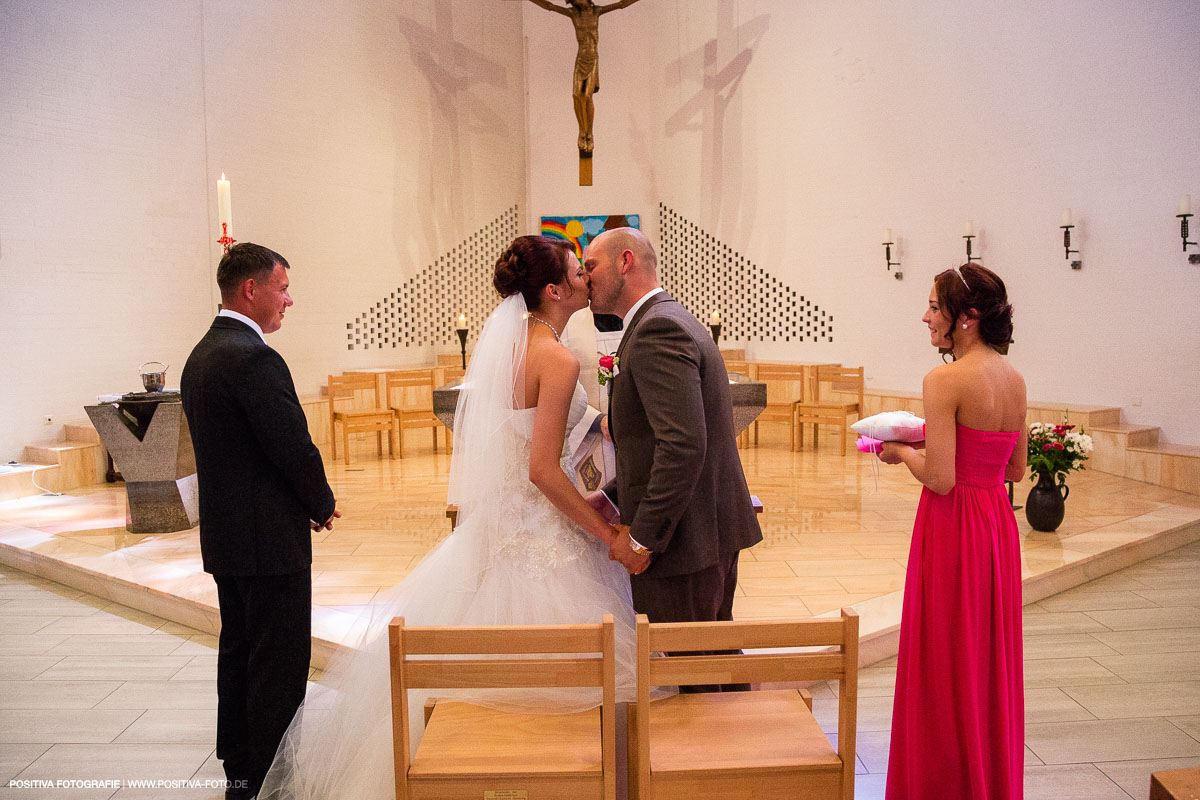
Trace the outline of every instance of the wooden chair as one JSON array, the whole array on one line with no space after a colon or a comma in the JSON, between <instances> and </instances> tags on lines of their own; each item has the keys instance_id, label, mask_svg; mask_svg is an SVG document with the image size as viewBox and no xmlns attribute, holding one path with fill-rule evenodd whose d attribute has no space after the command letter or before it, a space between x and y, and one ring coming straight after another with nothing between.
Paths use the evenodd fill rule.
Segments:
<instances>
[{"instance_id":1,"label":"wooden chair","mask_svg":"<svg viewBox=\"0 0 1200 800\"><path fill-rule=\"evenodd\" d=\"M396 793L397 800L425 800L455 798L511 797L615 799L616 785L614 621L607 613L600 624L588 625L433 628L406 627L403 618L393 619L389 626ZM599 687L600 707L577 713L512 713L444 699L435 701L416 753L410 760L409 691L523 687Z\"/></svg>"},{"instance_id":2,"label":"wooden chair","mask_svg":"<svg viewBox=\"0 0 1200 800\"><path fill-rule=\"evenodd\" d=\"M745 348L720 348L720 352L722 356L727 362L731 360L738 361L746 361L746 352Z\"/></svg>"},{"instance_id":3,"label":"wooden chair","mask_svg":"<svg viewBox=\"0 0 1200 800\"><path fill-rule=\"evenodd\" d=\"M798 450L794 409L796 404L804 399L804 381L807 376L805 368L801 365L775 364L757 364L757 379L767 384L767 406L754 422L754 445L758 446L760 422L786 422L789 428L789 445L791 450Z\"/></svg>"},{"instance_id":4,"label":"wooden chair","mask_svg":"<svg viewBox=\"0 0 1200 800\"><path fill-rule=\"evenodd\" d=\"M328 375L328 392L330 415L330 439L333 459L337 458L337 440L336 423L342 423L342 440L345 464L350 465L349 435L374 432L377 436L378 453L382 458L383 448L383 432L388 431L389 456L394 457L395 453L392 437L395 431L394 416L391 410L380 405L378 400L375 375L365 374ZM338 400L350 400L351 408L339 411L336 407ZM355 407L361 396L369 401L369 408Z\"/></svg>"},{"instance_id":5,"label":"wooden chair","mask_svg":"<svg viewBox=\"0 0 1200 800\"><path fill-rule=\"evenodd\" d=\"M814 448L819 444L819 424L837 425L840 431L841 455L845 455L847 451L846 442L851 416L861 419L864 406L864 372L862 367L850 368L837 365L821 365L814 368L811 386L811 401L796 404L795 411L799 446L803 447L804 433L803 426L809 423L813 424L813 436ZM832 391L842 394L847 394L857 397L852 403L839 400L820 401L822 384L829 384Z\"/></svg>"},{"instance_id":6,"label":"wooden chair","mask_svg":"<svg viewBox=\"0 0 1200 800\"><path fill-rule=\"evenodd\" d=\"M629 707L630 797L639 800L693 800L707 796L728 800L852 800L854 792L858 640L858 617L852 609L842 609L840 619L776 621L649 624L644 614L637 617L637 701ZM650 703L650 686L748 682L790 682L832 679L839 680L838 746L836 752L814 718L802 691L794 688L706 694L680 694ZM696 651L824 647L822 651L695 655ZM656 655L664 652L694 653L690 655Z\"/></svg>"},{"instance_id":7,"label":"wooden chair","mask_svg":"<svg viewBox=\"0 0 1200 800\"><path fill-rule=\"evenodd\" d=\"M387 396L391 411L395 414L397 422L396 427L399 443L398 453L402 459L404 456L404 430L416 428L430 428L433 439L433 449L437 451L437 429L444 427L434 414L433 407L434 370L428 369L421 369L394 371L388 372L385 377ZM393 396L395 390L399 390L398 399Z\"/></svg>"}]
</instances>

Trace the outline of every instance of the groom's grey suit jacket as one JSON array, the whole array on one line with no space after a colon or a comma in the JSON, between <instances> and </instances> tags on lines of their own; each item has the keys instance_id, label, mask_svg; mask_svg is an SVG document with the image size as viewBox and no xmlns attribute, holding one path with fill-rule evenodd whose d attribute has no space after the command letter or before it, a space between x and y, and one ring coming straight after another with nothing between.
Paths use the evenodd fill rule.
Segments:
<instances>
[{"instance_id":1,"label":"groom's grey suit jacket","mask_svg":"<svg viewBox=\"0 0 1200 800\"><path fill-rule=\"evenodd\" d=\"M611 498L615 493L623 524L630 525L632 538L655 553L646 577L666 577L693 573L717 564L719 558L758 543L762 537L738 455L727 372L719 351L708 330L664 291L648 299L628 323L618 351L617 373L610 384L610 430L616 450L616 483L605 488Z\"/></svg>"}]
</instances>

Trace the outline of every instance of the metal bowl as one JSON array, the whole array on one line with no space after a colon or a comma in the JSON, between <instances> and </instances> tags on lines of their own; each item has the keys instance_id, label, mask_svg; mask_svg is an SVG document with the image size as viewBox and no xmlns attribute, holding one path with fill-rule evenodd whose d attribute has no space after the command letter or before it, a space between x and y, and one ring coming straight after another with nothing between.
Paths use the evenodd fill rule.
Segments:
<instances>
[{"instance_id":1,"label":"metal bowl","mask_svg":"<svg viewBox=\"0 0 1200 800\"><path fill-rule=\"evenodd\" d=\"M139 367L141 379L146 392L157 392L162 391L165 385L165 378L166 372L169 367L161 362L153 361L145 363ZM163 368L158 371L145 371L146 366L155 364Z\"/></svg>"}]
</instances>

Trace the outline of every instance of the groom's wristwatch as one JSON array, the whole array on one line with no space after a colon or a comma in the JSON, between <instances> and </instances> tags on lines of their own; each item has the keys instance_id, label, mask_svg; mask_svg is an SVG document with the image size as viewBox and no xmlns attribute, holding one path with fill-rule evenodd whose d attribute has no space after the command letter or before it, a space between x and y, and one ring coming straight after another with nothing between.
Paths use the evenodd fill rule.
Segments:
<instances>
[{"instance_id":1,"label":"groom's wristwatch","mask_svg":"<svg viewBox=\"0 0 1200 800\"><path fill-rule=\"evenodd\" d=\"M639 544L630 537L630 546L634 553L640 555L644 554L647 555L653 555L653 551Z\"/></svg>"}]
</instances>

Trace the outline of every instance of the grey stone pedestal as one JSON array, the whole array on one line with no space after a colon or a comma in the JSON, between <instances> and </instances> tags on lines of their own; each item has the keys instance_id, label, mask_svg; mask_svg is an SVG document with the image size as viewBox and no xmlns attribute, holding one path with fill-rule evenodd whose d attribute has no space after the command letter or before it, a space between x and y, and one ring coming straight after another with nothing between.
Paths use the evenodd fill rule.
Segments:
<instances>
[{"instance_id":1,"label":"grey stone pedestal","mask_svg":"<svg viewBox=\"0 0 1200 800\"><path fill-rule=\"evenodd\" d=\"M127 530L134 533L156 533L186 530L198 524L198 500L195 459L186 419L177 393L154 393L141 396L127 396L118 402L86 406L86 410L103 443L119 466L125 479L128 503Z\"/></svg>"}]
</instances>

